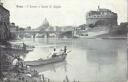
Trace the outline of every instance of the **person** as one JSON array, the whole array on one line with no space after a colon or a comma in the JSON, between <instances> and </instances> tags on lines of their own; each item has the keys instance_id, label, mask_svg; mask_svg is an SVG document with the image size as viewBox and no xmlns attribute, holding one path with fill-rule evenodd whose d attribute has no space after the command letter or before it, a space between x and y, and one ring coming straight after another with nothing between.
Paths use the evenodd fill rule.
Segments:
<instances>
[{"instance_id":1,"label":"person","mask_svg":"<svg viewBox=\"0 0 128 82\"><path fill-rule=\"evenodd\" d=\"M57 56L57 52L55 48L54 49L54 50L52 54L52 57L56 57Z\"/></svg>"},{"instance_id":2,"label":"person","mask_svg":"<svg viewBox=\"0 0 128 82\"><path fill-rule=\"evenodd\" d=\"M15 58L12 63L12 65L16 66L18 64L18 60L15 56Z\"/></svg>"},{"instance_id":3,"label":"person","mask_svg":"<svg viewBox=\"0 0 128 82\"><path fill-rule=\"evenodd\" d=\"M27 44L23 43L23 50L26 50L26 45Z\"/></svg>"},{"instance_id":4,"label":"person","mask_svg":"<svg viewBox=\"0 0 128 82\"><path fill-rule=\"evenodd\" d=\"M64 46L64 53L68 52L67 51L67 46Z\"/></svg>"},{"instance_id":5,"label":"person","mask_svg":"<svg viewBox=\"0 0 128 82\"><path fill-rule=\"evenodd\" d=\"M13 67L14 66L13 70L16 71L17 74L19 70L18 71L19 66L18 65L18 61L17 57L15 57L12 63Z\"/></svg>"},{"instance_id":6,"label":"person","mask_svg":"<svg viewBox=\"0 0 128 82\"><path fill-rule=\"evenodd\" d=\"M12 65L14 66L14 70L18 73L22 71L23 67L23 60L18 56L19 57L15 57L15 59L13 61Z\"/></svg>"}]
</instances>

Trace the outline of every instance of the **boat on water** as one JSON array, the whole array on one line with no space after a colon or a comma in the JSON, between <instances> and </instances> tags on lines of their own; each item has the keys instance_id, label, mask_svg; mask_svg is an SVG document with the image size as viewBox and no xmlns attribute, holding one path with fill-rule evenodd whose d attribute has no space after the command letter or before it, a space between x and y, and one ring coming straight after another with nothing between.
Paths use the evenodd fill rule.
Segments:
<instances>
[{"instance_id":1,"label":"boat on water","mask_svg":"<svg viewBox=\"0 0 128 82\"><path fill-rule=\"evenodd\" d=\"M67 55L66 52L65 54L57 55L59 56L49 58L47 59L41 59L41 58L37 60L33 61L25 61L25 64L28 66L37 66L50 64L58 62L60 62L64 61Z\"/></svg>"},{"instance_id":2,"label":"boat on water","mask_svg":"<svg viewBox=\"0 0 128 82\"><path fill-rule=\"evenodd\" d=\"M50 58L44 59L41 58L37 60L31 61L25 61L25 64L28 66L37 66L50 64L64 61L66 59L67 53L68 53L70 52L66 52L66 47L63 52L64 53L58 54L60 55L53 54ZM55 50L54 49L54 51L55 51Z\"/></svg>"}]
</instances>

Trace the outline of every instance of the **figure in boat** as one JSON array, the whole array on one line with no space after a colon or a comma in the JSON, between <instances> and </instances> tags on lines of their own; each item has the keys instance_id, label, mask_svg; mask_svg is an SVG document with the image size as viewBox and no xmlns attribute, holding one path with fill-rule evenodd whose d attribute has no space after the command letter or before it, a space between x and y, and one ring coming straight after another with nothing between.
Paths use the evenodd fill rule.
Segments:
<instances>
[{"instance_id":1,"label":"figure in boat","mask_svg":"<svg viewBox=\"0 0 128 82\"><path fill-rule=\"evenodd\" d=\"M69 52L67 52L67 48L65 45L64 49L62 49L58 52L55 47L53 50L53 52L54 53L50 54L50 57L46 59L41 59L43 58L33 61L26 61L25 64L29 66L34 66L45 65L55 63L64 61L66 57Z\"/></svg>"},{"instance_id":2,"label":"figure in boat","mask_svg":"<svg viewBox=\"0 0 128 82\"><path fill-rule=\"evenodd\" d=\"M67 53L67 48L68 47L64 46L64 53Z\"/></svg>"},{"instance_id":3,"label":"figure in boat","mask_svg":"<svg viewBox=\"0 0 128 82\"><path fill-rule=\"evenodd\" d=\"M52 54L52 58L55 57L60 56L58 55L63 55L67 53L67 47L65 45L63 50L62 48L58 53L55 47L54 50Z\"/></svg>"},{"instance_id":4,"label":"figure in boat","mask_svg":"<svg viewBox=\"0 0 128 82\"><path fill-rule=\"evenodd\" d=\"M52 58L57 56L57 52L55 47L52 54Z\"/></svg>"}]
</instances>

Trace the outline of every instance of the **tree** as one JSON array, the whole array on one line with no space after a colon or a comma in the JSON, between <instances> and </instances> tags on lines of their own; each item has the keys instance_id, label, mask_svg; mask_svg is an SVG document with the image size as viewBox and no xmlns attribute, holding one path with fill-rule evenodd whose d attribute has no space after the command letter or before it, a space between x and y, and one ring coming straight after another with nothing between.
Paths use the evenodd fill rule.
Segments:
<instances>
[{"instance_id":1,"label":"tree","mask_svg":"<svg viewBox=\"0 0 128 82\"><path fill-rule=\"evenodd\" d=\"M117 28L116 33L119 34L126 34L128 31L128 23L127 22L125 23L121 23Z\"/></svg>"},{"instance_id":2,"label":"tree","mask_svg":"<svg viewBox=\"0 0 128 82\"><path fill-rule=\"evenodd\" d=\"M90 24L89 26L90 28L94 28L96 26L94 24Z\"/></svg>"}]
</instances>

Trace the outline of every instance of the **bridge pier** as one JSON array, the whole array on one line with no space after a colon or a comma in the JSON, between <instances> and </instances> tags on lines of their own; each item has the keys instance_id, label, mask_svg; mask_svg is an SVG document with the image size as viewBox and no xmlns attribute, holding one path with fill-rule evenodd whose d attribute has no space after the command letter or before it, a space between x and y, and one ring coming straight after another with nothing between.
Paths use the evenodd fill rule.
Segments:
<instances>
[{"instance_id":1,"label":"bridge pier","mask_svg":"<svg viewBox=\"0 0 128 82\"><path fill-rule=\"evenodd\" d=\"M49 38L49 33L47 31L46 35L46 38Z\"/></svg>"}]
</instances>

